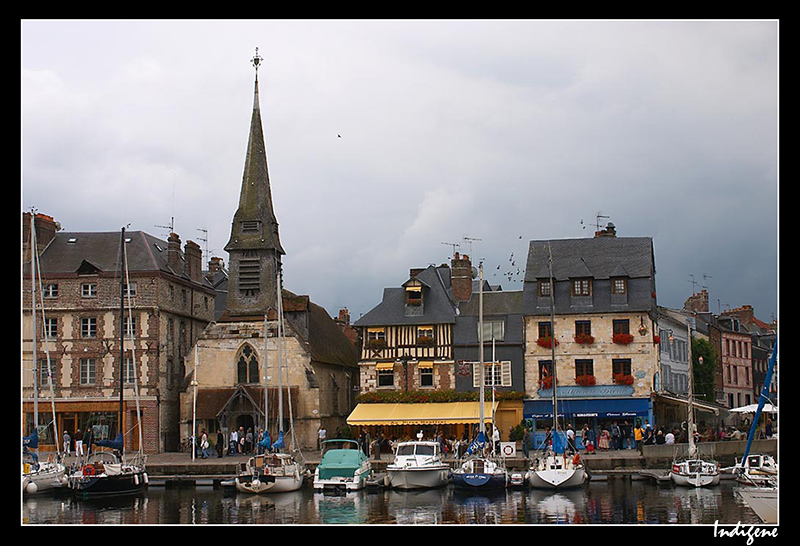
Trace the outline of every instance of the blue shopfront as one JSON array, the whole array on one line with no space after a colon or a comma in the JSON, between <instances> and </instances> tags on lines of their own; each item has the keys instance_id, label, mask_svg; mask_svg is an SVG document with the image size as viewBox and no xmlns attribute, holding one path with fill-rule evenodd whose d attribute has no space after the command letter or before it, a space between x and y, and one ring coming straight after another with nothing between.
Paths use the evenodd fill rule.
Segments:
<instances>
[{"instance_id":1,"label":"blue shopfront","mask_svg":"<svg viewBox=\"0 0 800 546\"><path fill-rule=\"evenodd\" d=\"M581 430L588 425L590 438L597 447L602 429L609 429L615 421L619 427L627 426L631 436L635 423L653 423L653 410L650 398L570 398L566 396L569 392L559 393L558 408L558 421L560 430L565 430L569 423L576 432L576 447L583 448L581 441ZM545 440L547 429L553 427L553 403L551 397L525 401L523 409L523 416L533 433L533 449L539 448ZM634 448L632 442L627 437L622 448ZM541 396L547 391L540 391Z\"/></svg>"}]
</instances>

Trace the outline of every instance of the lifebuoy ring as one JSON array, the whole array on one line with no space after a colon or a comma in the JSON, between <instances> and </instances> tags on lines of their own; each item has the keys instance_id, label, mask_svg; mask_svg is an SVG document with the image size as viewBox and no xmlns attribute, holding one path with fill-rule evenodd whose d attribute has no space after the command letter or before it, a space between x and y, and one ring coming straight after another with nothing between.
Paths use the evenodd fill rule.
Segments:
<instances>
[{"instance_id":1,"label":"lifebuoy ring","mask_svg":"<svg viewBox=\"0 0 800 546\"><path fill-rule=\"evenodd\" d=\"M503 452L505 456L510 456L514 454L514 447L510 445L507 445L503 446Z\"/></svg>"},{"instance_id":2,"label":"lifebuoy ring","mask_svg":"<svg viewBox=\"0 0 800 546\"><path fill-rule=\"evenodd\" d=\"M88 464L82 468L82 472L84 476L94 476L96 473L96 469L94 465Z\"/></svg>"}]
</instances>

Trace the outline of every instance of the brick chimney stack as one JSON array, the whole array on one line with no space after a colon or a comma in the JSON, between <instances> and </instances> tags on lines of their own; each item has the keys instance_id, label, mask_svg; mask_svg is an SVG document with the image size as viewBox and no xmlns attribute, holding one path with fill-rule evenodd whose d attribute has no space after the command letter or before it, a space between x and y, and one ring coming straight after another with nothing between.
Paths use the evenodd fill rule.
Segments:
<instances>
[{"instance_id":1,"label":"brick chimney stack","mask_svg":"<svg viewBox=\"0 0 800 546\"><path fill-rule=\"evenodd\" d=\"M604 237L616 237L616 229L614 223L609 222L604 230L597 231L594 235L595 238Z\"/></svg>"},{"instance_id":2,"label":"brick chimney stack","mask_svg":"<svg viewBox=\"0 0 800 546\"><path fill-rule=\"evenodd\" d=\"M688 298L684 304L684 309L696 313L709 313L709 299L707 290L704 289L700 292L694 294Z\"/></svg>"},{"instance_id":3,"label":"brick chimney stack","mask_svg":"<svg viewBox=\"0 0 800 546\"><path fill-rule=\"evenodd\" d=\"M181 269L180 244L181 244L180 237L174 233L170 233L168 238L167 255L167 264L176 274L180 273Z\"/></svg>"},{"instance_id":4,"label":"brick chimney stack","mask_svg":"<svg viewBox=\"0 0 800 546\"><path fill-rule=\"evenodd\" d=\"M41 213L36 213L34 219L34 225L37 247L36 251L39 255L54 237L57 231L60 231L61 227L52 217ZM23 212L22 221L23 263L31 260L30 251L30 234L31 212Z\"/></svg>"},{"instance_id":5,"label":"brick chimney stack","mask_svg":"<svg viewBox=\"0 0 800 546\"><path fill-rule=\"evenodd\" d=\"M459 302L465 302L470 299L472 292L472 268L469 256L459 254L457 251L451 261L451 282L453 297Z\"/></svg>"},{"instance_id":6,"label":"brick chimney stack","mask_svg":"<svg viewBox=\"0 0 800 546\"><path fill-rule=\"evenodd\" d=\"M198 244L192 241L187 241L184 250L187 272L188 275L191 280L198 283L202 281L202 250Z\"/></svg>"}]
</instances>

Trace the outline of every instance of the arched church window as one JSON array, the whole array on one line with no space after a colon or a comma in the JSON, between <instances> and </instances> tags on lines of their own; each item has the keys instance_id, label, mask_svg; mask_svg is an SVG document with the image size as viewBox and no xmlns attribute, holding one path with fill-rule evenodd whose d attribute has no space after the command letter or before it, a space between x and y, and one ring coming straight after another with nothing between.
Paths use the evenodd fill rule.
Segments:
<instances>
[{"instance_id":1,"label":"arched church window","mask_svg":"<svg viewBox=\"0 0 800 546\"><path fill-rule=\"evenodd\" d=\"M259 383L259 378L258 367L259 365L257 356L249 344L245 344L240 351L237 363L237 383Z\"/></svg>"}]
</instances>

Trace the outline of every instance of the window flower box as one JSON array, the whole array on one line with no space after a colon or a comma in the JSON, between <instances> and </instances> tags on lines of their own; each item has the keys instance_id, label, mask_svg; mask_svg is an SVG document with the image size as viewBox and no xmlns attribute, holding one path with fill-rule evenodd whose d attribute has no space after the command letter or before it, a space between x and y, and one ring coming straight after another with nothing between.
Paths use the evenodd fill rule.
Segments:
<instances>
[{"instance_id":1,"label":"window flower box","mask_svg":"<svg viewBox=\"0 0 800 546\"><path fill-rule=\"evenodd\" d=\"M613 375L613 379L614 383L620 385L632 385L634 382L634 377L630 374L618 373Z\"/></svg>"},{"instance_id":2,"label":"window flower box","mask_svg":"<svg viewBox=\"0 0 800 546\"><path fill-rule=\"evenodd\" d=\"M551 389L553 385L553 381L552 376L547 375L549 376L542 377L539 381L539 388L545 390Z\"/></svg>"},{"instance_id":3,"label":"window flower box","mask_svg":"<svg viewBox=\"0 0 800 546\"><path fill-rule=\"evenodd\" d=\"M367 348L373 351L380 351L386 348L386 341L383 339L375 339L367 341Z\"/></svg>"},{"instance_id":4,"label":"window flower box","mask_svg":"<svg viewBox=\"0 0 800 546\"><path fill-rule=\"evenodd\" d=\"M627 345L633 342L633 334L625 334L619 333L613 335L612 339L614 343L623 345Z\"/></svg>"},{"instance_id":5,"label":"window flower box","mask_svg":"<svg viewBox=\"0 0 800 546\"><path fill-rule=\"evenodd\" d=\"M581 375L577 376L575 380L578 385L586 387L588 386L592 386L596 385L596 379L594 375Z\"/></svg>"},{"instance_id":6,"label":"window flower box","mask_svg":"<svg viewBox=\"0 0 800 546\"><path fill-rule=\"evenodd\" d=\"M547 336L549 337L541 337L536 340L537 345L544 348L551 348L554 346L558 346L558 341L553 339L554 338Z\"/></svg>"},{"instance_id":7,"label":"window flower box","mask_svg":"<svg viewBox=\"0 0 800 546\"><path fill-rule=\"evenodd\" d=\"M418 336L416 339L416 345L419 346L425 347L429 347L434 345L434 341L433 337L421 335L423 336Z\"/></svg>"},{"instance_id":8,"label":"window flower box","mask_svg":"<svg viewBox=\"0 0 800 546\"><path fill-rule=\"evenodd\" d=\"M590 345L594 343L594 337L589 334L582 333L580 334L576 334L574 337L575 342L582 345Z\"/></svg>"}]
</instances>

